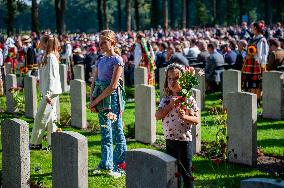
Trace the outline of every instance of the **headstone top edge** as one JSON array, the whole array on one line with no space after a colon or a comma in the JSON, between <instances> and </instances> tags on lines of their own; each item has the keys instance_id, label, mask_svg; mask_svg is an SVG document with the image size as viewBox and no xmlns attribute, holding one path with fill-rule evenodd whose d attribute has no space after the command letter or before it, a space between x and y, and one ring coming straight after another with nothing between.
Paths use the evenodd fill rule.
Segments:
<instances>
[{"instance_id":1,"label":"headstone top edge","mask_svg":"<svg viewBox=\"0 0 284 188\"><path fill-rule=\"evenodd\" d=\"M176 159L169 155L160 151L155 150L151 149L141 148L140 149L136 149L128 150L127 153L131 152L140 153L145 153L157 158L158 158L166 162L175 162L176 160Z\"/></svg>"},{"instance_id":2,"label":"headstone top edge","mask_svg":"<svg viewBox=\"0 0 284 188\"><path fill-rule=\"evenodd\" d=\"M51 134L56 135L60 135L69 136L75 138L79 140L87 140L87 138L83 135L77 132L71 131L64 131L62 132L55 132Z\"/></svg>"}]
</instances>

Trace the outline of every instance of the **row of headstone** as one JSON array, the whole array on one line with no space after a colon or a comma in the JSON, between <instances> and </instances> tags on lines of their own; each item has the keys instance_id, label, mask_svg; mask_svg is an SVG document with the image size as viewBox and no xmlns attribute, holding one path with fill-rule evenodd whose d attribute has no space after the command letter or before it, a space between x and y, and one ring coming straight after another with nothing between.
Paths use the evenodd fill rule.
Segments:
<instances>
[{"instance_id":1,"label":"row of headstone","mask_svg":"<svg viewBox=\"0 0 284 188\"><path fill-rule=\"evenodd\" d=\"M29 118L35 118L37 110L37 90L36 86L37 78L33 76L25 76L24 79L24 99L25 105L24 103L25 112L25 116ZM17 88L17 84L16 75L14 74L8 74L6 77L6 112L14 114L14 113L18 112L16 101L14 97L13 92L10 88ZM57 117L59 121L60 118L60 106L59 97L56 103Z\"/></svg>"},{"instance_id":2,"label":"row of headstone","mask_svg":"<svg viewBox=\"0 0 284 188\"><path fill-rule=\"evenodd\" d=\"M271 71L269 72L264 72L263 74L262 87L263 94L262 98L263 104L263 117L265 118L276 119L283 119L284 117L284 83L283 72L275 71ZM227 70L223 72L223 104L225 108L227 108L227 104L231 101L227 98L229 92L241 92L241 72L236 70Z\"/></svg>"},{"instance_id":3,"label":"row of headstone","mask_svg":"<svg viewBox=\"0 0 284 188\"><path fill-rule=\"evenodd\" d=\"M88 147L87 138L80 134L75 132L68 131L66 132L58 132L52 133L52 185L56 188L71 188L80 187L84 188L88 187ZM29 138L29 126L25 121L17 119L8 119L3 121L1 126L2 144L2 184L3 188L17 187L30 188L30 161Z\"/></svg>"},{"instance_id":4,"label":"row of headstone","mask_svg":"<svg viewBox=\"0 0 284 188\"><path fill-rule=\"evenodd\" d=\"M71 81L71 93L70 91L71 99L71 114L72 112L71 121L71 125L74 127L83 128L87 128L86 119L86 86L85 81L76 79ZM36 113L37 109L37 98L36 81L36 77L32 76L25 76L24 92L25 104L25 116L31 118L35 118ZM8 74L6 77L6 111L9 113L16 113L17 111L14 96L10 88L17 88L16 77L14 74ZM58 121L60 118L60 103L58 98L56 105Z\"/></svg>"}]
</instances>

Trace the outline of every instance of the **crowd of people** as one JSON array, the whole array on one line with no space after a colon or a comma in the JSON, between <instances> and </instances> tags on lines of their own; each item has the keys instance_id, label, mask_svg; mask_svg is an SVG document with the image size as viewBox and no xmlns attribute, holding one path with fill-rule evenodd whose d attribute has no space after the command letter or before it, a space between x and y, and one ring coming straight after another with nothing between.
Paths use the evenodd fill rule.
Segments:
<instances>
[{"instance_id":1,"label":"crowd of people","mask_svg":"<svg viewBox=\"0 0 284 188\"><path fill-rule=\"evenodd\" d=\"M121 55L125 63L124 70L126 85L132 86L134 82L134 69L138 65L142 57L151 61L149 69L153 69L149 78L153 85L156 80L157 84L159 80L159 69L168 65L174 62L185 65L197 66L201 68L205 68L206 79L208 84L207 91L214 91L218 88L217 85L221 80L220 70L230 68L244 71L244 59L246 59L248 47L257 35L261 40L255 41L262 50L257 50L257 55L262 57L261 64L266 66L266 70L278 70L278 67L284 64L283 59L284 37L282 23L278 23L273 27L265 27L263 22L254 23L249 28L246 22L242 22L241 26L229 27L200 28L179 30L170 30L166 32L162 29L152 30L148 30L144 32L117 32L118 47L121 51ZM43 53L40 49L40 37L35 32L30 35L25 35L13 37L5 37L0 34L0 54L1 78L4 82L5 73L3 67L5 63L12 63L12 72L20 74L27 70L27 74L37 75L38 66L40 65ZM71 34L58 36L61 46L60 56L61 62L68 64L68 80L72 80L72 66L79 64L85 65L86 80L91 82L90 75L97 60L101 55L101 50L99 47L99 34L82 34ZM49 30L40 34L43 35L50 34ZM258 29L257 34L254 29L256 25ZM148 52L144 53L145 49Z\"/></svg>"}]
</instances>

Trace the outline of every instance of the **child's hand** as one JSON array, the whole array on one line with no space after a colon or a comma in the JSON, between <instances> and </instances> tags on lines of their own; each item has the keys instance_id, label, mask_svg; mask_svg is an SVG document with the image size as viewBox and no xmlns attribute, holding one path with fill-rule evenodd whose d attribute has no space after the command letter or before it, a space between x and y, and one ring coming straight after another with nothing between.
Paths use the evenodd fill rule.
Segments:
<instances>
[{"instance_id":1,"label":"child's hand","mask_svg":"<svg viewBox=\"0 0 284 188\"><path fill-rule=\"evenodd\" d=\"M173 98L171 99L169 104L171 108L173 108L177 106L178 104L179 106L180 100L179 102L178 98Z\"/></svg>"},{"instance_id":2,"label":"child's hand","mask_svg":"<svg viewBox=\"0 0 284 188\"><path fill-rule=\"evenodd\" d=\"M184 109L179 109L178 115L180 119L181 118L183 121L185 119L186 115L186 113Z\"/></svg>"},{"instance_id":3,"label":"child's hand","mask_svg":"<svg viewBox=\"0 0 284 188\"><path fill-rule=\"evenodd\" d=\"M90 108L91 112L93 112L97 113L98 112L96 108L97 103L96 105L95 100L92 100L90 103Z\"/></svg>"}]
</instances>

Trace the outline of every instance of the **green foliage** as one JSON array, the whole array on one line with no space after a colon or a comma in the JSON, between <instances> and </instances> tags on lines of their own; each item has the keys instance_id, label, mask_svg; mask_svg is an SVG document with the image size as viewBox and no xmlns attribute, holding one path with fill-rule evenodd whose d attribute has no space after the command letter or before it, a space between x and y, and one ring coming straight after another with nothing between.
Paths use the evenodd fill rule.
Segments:
<instances>
[{"instance_id":1,"label":"green foliage","mask_svg":"<svg viewBox=\"0 0 284 188\"><path fill-rule=\"evenodd\" d=\"M249 18L251 22L253 22L257 21L257 15L256 8L255 8L249 11Z\"/></svg>"},{"instance_id":2,"label":"green foliage","mask_svg":"<svg viewBox=\"0 0 284 188\"><path fill-rule=\"evenodd\" d=\"M200 0L198 0L197 3L197 19L200 26L205 26L208 22L209 15L208 14L208 10L205 4Z\"/></svg>"},{"instance_id":3,"label":"green foliage","mask_svg":"<svg viewBox=\"0 0 284 188\"><path fill-rule=\"evenodd\" d=\"M221 107L217 105L213 105L208 109L208 113L213 116L213 120L214 124L217 128L217 131L215 135L215 140L210 142L206 143L203 144L202 149L206 154L206 156L210 159L226 160L228 158L227 147L227 127L226 123L227 117L226 111ZM208 125L205 119L204 126L208 126Z\"/></svg>"}]
</instances>

